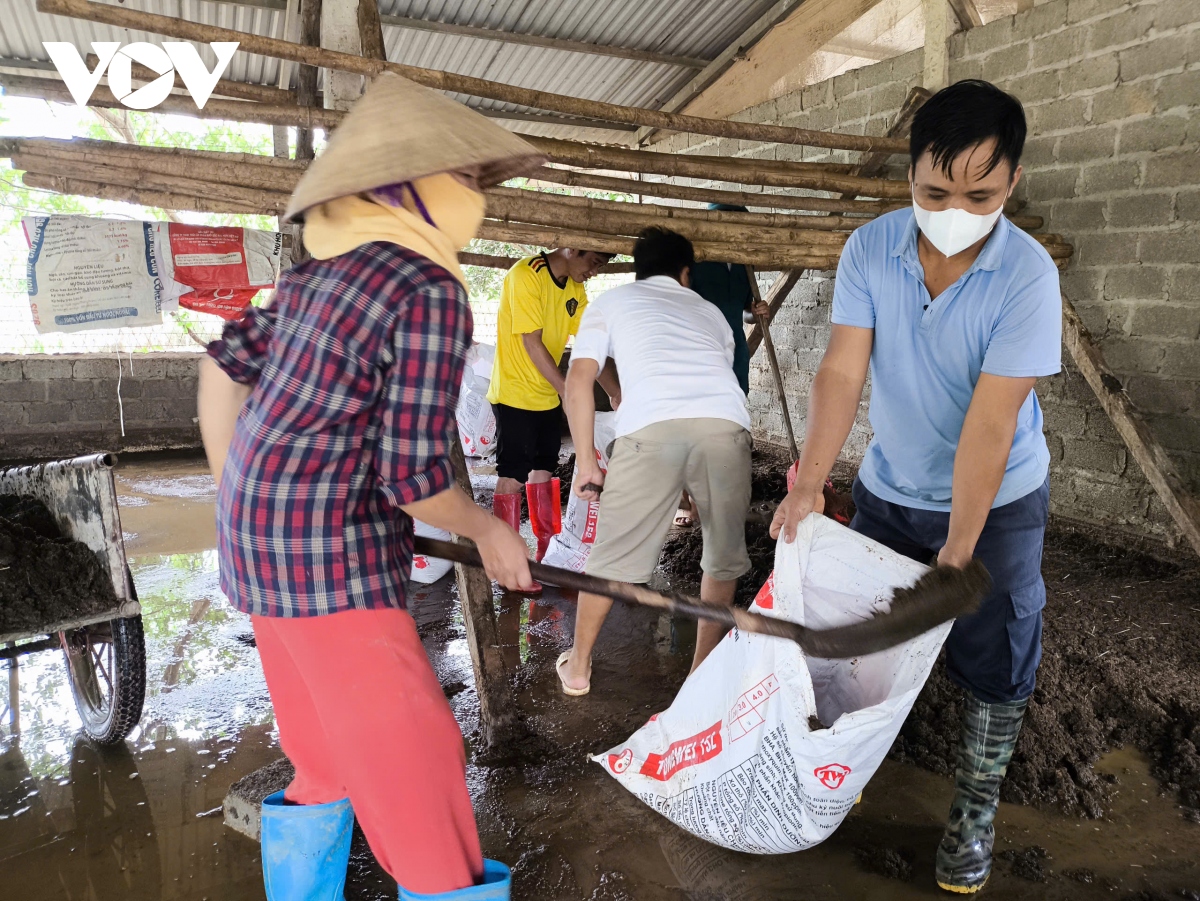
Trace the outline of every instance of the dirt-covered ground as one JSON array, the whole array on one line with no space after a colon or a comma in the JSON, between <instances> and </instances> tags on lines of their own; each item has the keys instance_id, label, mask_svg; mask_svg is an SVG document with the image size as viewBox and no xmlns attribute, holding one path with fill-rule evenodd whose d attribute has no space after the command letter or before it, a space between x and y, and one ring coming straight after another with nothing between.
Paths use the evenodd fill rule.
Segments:
<instances>
[{"instance_id":1,"label":"dirt-covered ground","mask_svg":"<svg viewBox=\"0 0 1200 901\"><path fill-rule=\"evenodd\" d=\"M1098 819L1110 809L1116 777L1097 775L1092 766L1104 752L1128 743L1149 756L1154 774L1194 821L1200 821L1200 566L1192 562L1168 563L1098 542L1095 537L1052 522L1042 563L1048 598L1044 616L1043 656L1037 685L1003 792L1004 801L1053 806L1070 815ZM962 693L938 665L918 699L892 751L893 757L945 775L953 771ZM664 551L662 571L676 585L694 587L698 581L701 546L699 529L673 531ZM774 546L763 523L747 522L747 541L754 569L738 589L738 603L749 603L773 566ZM754 502L777 502L783 495L787 461L766 453L755 453ZM848 493L849 485L841 483L838 491Z\"/></svg>"}]
</instances>

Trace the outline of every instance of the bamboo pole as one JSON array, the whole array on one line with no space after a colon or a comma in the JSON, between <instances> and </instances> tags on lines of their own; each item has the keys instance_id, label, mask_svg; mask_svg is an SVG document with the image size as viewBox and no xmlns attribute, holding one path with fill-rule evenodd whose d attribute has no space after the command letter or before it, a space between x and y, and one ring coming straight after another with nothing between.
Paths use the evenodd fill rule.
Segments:
<instances>
[{"instance_id":1,"label":"bamboo pole","mask_svg":"<svg viewBox=\"0 0 1200 901\"><path fill-rule=\"evenodd\" d=\"M774 209L788 209L836 213L857 213L876 215L907 206L906 202L875 200L858 200L848 201L825 197L816 197L777 193L758 193L710 188L700 188L663 181L640 181L566 169L543 166L530 176L530 182L540 182L598 191L707 203L717 203Z\"/></svg>"},{"instance_id":2,"label":"bamboo pole","mask_svg":"<svg viewBox=\"0 0 1200 901\"><path fill-rule=\"evenodd\" d=\"M345 117L341 111L295 105L270 104L241 100L225 100L210 98L203 109L198 109L191 97L171 94L155 107L155 112L183 115L204 119L214 119L254 124L293 126L310 129L314 128L333 129ZM51 79L16 75L0 74L0 82L10 94L68 103L75 103L63 82ZM86 104L91 107L117 109L125 108L106 86L97 86Z\"/></svg>"},{"instance_id":3,"label":"bamboo pole","mask_svg":"<svg viewBox=\"0 0 1200 901\"><path fill-rule=\"evenodd\" d=\"M394 72L426 87L608 122L754 141L795 144L847 150L905 152L906 143L885 138L831 133L787 127L699 117L569 97L446 72L375 60L167 16L83 0L37 0L37 11L200 42L237 41L242 51L372 77L384 71Z\"/></svg>"},{"instance_id":4,"label":"bamboo pole","mask_svg":"<svg viewBox=\"0 0 1200 901\"><path fill-rule=\"evenodd\" d=\"M463 251L458 254L460 264L489 268L508 270L518 263L520 259L495 255ZM632 273L634 270L632 262L610 262L602 267L599 271L606 274L613 273Z\"/></svg>"},{"instance_id":5,"label":"bamboo pole","mask_svg":"<svg viewBox=\"0 0 1200 901\"><path fill-rule=\"evenodd\" d=\"M829 231L853 229L871 220L862 217L802 215L798 214L721 211L661 204L616 201L591 197L498 186L486 189L486 194L514 198L542 197L564 205L631 213L672 221L679 219L721 223L732 223L773 228L797 228Z\"/></svg>"},{"instance_id":6,"label":"bamboo pole","mask_svg":"<svg viewBox=\"0 0 1200 901\"><path fill-rule=\"evenodd\" d=\"M151 148L112 142L81 139L64 140L35 138L0 140L0 156L26 156L102 166L122 166L139 168L165 175L174 175L225 184L291 193L304 170L305 163L254 154L199 151L176 148Z\"/></svg>"},{"instance_id":7,"label":"bamboo pole","mask_svg":"<svg viewBox=\"0 0 1200 901\"><path fill-rule=\"evenodd\" d=\"M910 197L909 184L905 182L840 174L835 171L812 169L813 164L785 163L774 161L694 155L661 153L554 139L526 136L527 140L554 162L583 168L625 171L746 184L828 191L849 192L882 199L905 200Z\"/></svg>"},{"instance_id":8,"label":"bamboo pole","mask_svg":"<svg viewBox=\"0 0 1200 901\"><path fill-rule=\"evenodd\" d=\"M824 269L835 267L840 251L838 247L794 247L754 244L736 245L718 242L693 242L697 259L750 264L767 271L798 267ZM629 236L620 236L559 227L497 222L493 220L484 220L479 233L479 238L542 247L567 247L611 253L631 254L635 239Z\"/></svg>"},{"instance_id":9,"label":"bamboo pole","mask_svg":"<svg viewBox=\"0 0 1200 901\"><path fill-rule=\"evenodd\" d=\"M671 205L617 201L587 196L546 192L527 189L496 186L485 190L486 195L520 198L539 197L570 206L595 208L654 217L665 220L676 220L680 219L722 223L734 223L772 228L793 229L811 229L825 231L849 231L866 224L871 219L860 216L818 215L767 212L762 213L701 209ZM1043 218L1034 216L1009 216L1010 222L1023 230L1033 230L1043 226Z\"/></svg>"},{"instance_id":10,"label":"bamboo pole","mask_svg":"<svg viewBox=\"0 0 1200 901\"><path fill-rule=\"evenodd\" d=\"M285 209L290 196L287 192L264 190L176 175L158 173L133 166L106 165L97 168L94 164L20 154L13 158L13 167L23 171L93 182L102 175L105 184L137 188L148 191L158 191L185 196L205 197L215 202L224 201L240 208L252 208L267 215L277 215Z\"/></svg>"},{"instance_id":11,"label":"bamboo pole","mask_svg":"<svg viewBox=\"0 0 1200 901\"><path fill-rule=\"evenodd\" d=\"M1200 555L1200 502L1190 493L1168 453L1155 438L1148 424L1129 398L1069 300L1063 294L1063 339L1070 355L1097 397L1103 409L1186 539L1196 552Z\"/></svg>"},{"instance_id":12,"label":"bamboo pole","mask_svg":"<svg viewBox=\"0 0 1200 901\"><path fill-rule=\"evenodd\" d=\"M738 183L813 190L850 192L889 199L905 199L908 195L908 183L848 175L841 164L799 163L642 151L612 146L526 136L528 141L556 162L588 168L612 169ZM170 95L159 105L157 111L210 119L333 130L346 115L339 110L292 105L277 105L231 100L211 100L199 111L188 97ZM67 86L49 79L0 75L0 82L10 86L12 93L72 103ZM108 88L97 87L88 101L88 106L120 109L124 107Z\"/></svg>"},{"instance_id":13,"label":"bamboo pole","mask_svg":"<svg viewBox=\"0 0 1200 901\"><path fill-rule=\"evenodd\" d=\"M274 104L286 105L298 102L296 96L293 92L268 85L253 84L222 78L217 81L213 92L215 96ZM131 73L134 79L148 83L160 78L160 74L138 63L131 63ZM84 61L89 71L94 71L100 60L95 54L88 54ZM175 88L181 91L186 91L186 87L177 72L175 78Z\"/></svg>"},{"instance_id":14,"label":"bamboo pole","mask_svg":"<svg viewBox=\"0 0 1200 901\"><path fill-rule=\"evenodd\" d=\"M224 200L158 191L129 186L108 184L41 173L25 172L23 182L27 187L53 191L63 194L75 195L135 204L165 210L183 210L219 214L266 214L262 209L243 206Z\"/></svg>"},{"instance_id":15,"label":"bamboo pole","mask_svg":"<svg viewBox=\"0 0 1200 901\"><path fill-rule=\"evenodd\" d=\"M845 233L797 228L778 228L680 218L664 223L662 217L642 214L635 204L618 204L629 208L623 211L600 207L569 205L550 200L553 195L524 192L528 198L491 195L487 197L487 214L489 218L502 221L577 228L586 231L623 235L637 235L651 226L664 225L694 241L710 241L756 243L760 244L781 243L841 246L846 237Z\"/></svg>"}]
</instances>

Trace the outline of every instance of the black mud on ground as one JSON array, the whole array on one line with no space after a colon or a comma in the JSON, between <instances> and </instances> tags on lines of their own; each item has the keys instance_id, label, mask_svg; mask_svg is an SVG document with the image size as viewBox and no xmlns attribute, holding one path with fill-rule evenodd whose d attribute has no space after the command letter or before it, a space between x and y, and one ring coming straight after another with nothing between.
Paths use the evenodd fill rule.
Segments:
<instances>
[{"instance_id":1,"label":"black mud on ground","mask_svg":"<svg viewBox=\"0 0 1200 901\"><path fill-rule=\"evenodd\" d=\"M1092 765L1106 751L1129 743L1150 756L1153 774L1167 792L1174 794L1190 819L1200 819L1200 567L1171 564L1099 544L1086 535L1053 527L1047 536L1043 567L1048 596L1044 612L1043 653L1037 684L1002 792L1003 801L1054 806L1068 814L1096 818L1106 815L1117 779L1096 774ZM936 666L892 750L892 755L940 773L952 773L962 692L946 678L944 667Z\"/></svg>"},{"instance_id":2,"label":"black mud on ground","mask_svg":"<svg viewBox=\"0 0 1200 901\"><path fill-rule=\"evenodd\" d=\"M1070 815L1097 818L1105 816L1118 778L1095 773L1092 766L1104 752L1129 744L1148 754L1165 791L1174 794L1188 818L1200 822L1200 566L1191 562L1188 550L1180 553L1185 563L1169 563L1102 544L1092 535L1051 524L1042 565L1047 586L1042 659L1035 691L1002 793L1005 802L1053 806ZM893 757L945 775L953 772L961 709L961 692L937 665L891 751ZM659 568L674 587L693 590L698 586L701 537L698 528L671 531ZM748 605L773 568L774 546L765 524L747 522L747 543L753 569L739 586L736 603ZM776 502L785 494L786 460L766 452L755 452L753 500ZM842 496L850 487L834 480Z\"/></svg>"},{"instance_id":3,"label":"black mud on ground","mask_svg":"<svg viewBox=\"0 0 1200 901\"><path fill-rule=\"evenodd\" d=\"M60 622L113 609L117 603L109 575L100 558L83 543L63 538L53 516L41 501L29 497L0 495L0 633L35 631Z\"/></svg>"}]
</instances>

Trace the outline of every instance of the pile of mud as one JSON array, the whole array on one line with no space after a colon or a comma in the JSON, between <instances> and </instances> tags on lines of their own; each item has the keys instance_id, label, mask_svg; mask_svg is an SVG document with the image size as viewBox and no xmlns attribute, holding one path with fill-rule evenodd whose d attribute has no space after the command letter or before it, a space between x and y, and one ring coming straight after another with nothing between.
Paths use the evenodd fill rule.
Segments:
<instances>
[{"instance_id":1,"label":"pile of mud","mask_svg":"<svg viewBox=\"0 0 1200 901\"><path fill-rule=\"evenodd\" d=\"M1093 764L1103 753L1122 745L1133 745L1150 757L1153 775L1178 799L1189 819L1200 822L1200 622L1200 568L1170 564L1100 544L1078 533L1053 528L1047 537L1043 566L1047 587L1042 658L1037 684L1002 792L1003 801L1054 806L1069 814L1098 819L1107 813L1116 779L1094 773ZM940 773L953 772L962 692L947 679L943 666L936 666L892 750L894 756Z\"/></svg>"},{"instance_id":2,"label":"pile of mud","mask_svg":"<svg viewBox=\"0 0 1200 901\"><path fill-rule=\"evenodd\" d=\"M0 633L35 632L51 625L116 608L117 602L109 574L96 553L82 543L63 537L53 516L41 501L31 497L0 495Z\"/></svg>"}]
</instances>

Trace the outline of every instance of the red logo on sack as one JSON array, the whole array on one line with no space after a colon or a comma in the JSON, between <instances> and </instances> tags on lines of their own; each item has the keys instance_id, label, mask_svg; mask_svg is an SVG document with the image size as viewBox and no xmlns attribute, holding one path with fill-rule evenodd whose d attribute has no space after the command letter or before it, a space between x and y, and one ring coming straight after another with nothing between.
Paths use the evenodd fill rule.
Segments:
<instances>
[{"instance_id":1,"label":"red logo on sack","mask_svg":"<svg viewBox=\"0 0 1200 901\"><path fill-rule=\"evenodd\" d=\"M413 557L413 566L417 569L423 569L428 567L428 561L426 557L422 555L418 555Z\"/></svg>"},{"instance_id":2,"label":"red logo on sack","mask_svg":"<svg viewBox=\"0 0 1200 901\"><path fill-rule=\"evenodd\" d=\"M608 755L608 763L611 770L616 774L622 774L628 769L632 762L632 750L627 748L619 755L612 754Z\"/></svg>"},{"instance_id":3,"label":"red logo on sack","mask_svg":"<svg viewBox=\"0 0 1200 901\"><path fill-rule=\"evenodd\" d=\"M663 754L650 754L640 769L640 774L661 781L666 781L679 770L702 763L718 755L722 751L721 730L722 724L719 720L716 724L695 736L672 743Z\"/></svg>"},{"instance_id":4,"label":"red logo on sack","mask_svg":"<svg viewBox=\"0 0 1200 901\"><path fill-rule=\"evenodd\" d=\"M774 574L772 572L755 598L754 603L761 609L774 609Z\"/></svg>"},{"instance_id":5,"label":"red logo on sack","mask_svg":"<svg viewBox=\"0 0 1200 901\"><path fill-rule=\"evenodd\" d=\"M830 789L837 789L841 787L846 776L851 773L851 768L841 764L833 763L815 769L814 774L824 786Z\"/></svg>"}]
</instances>

